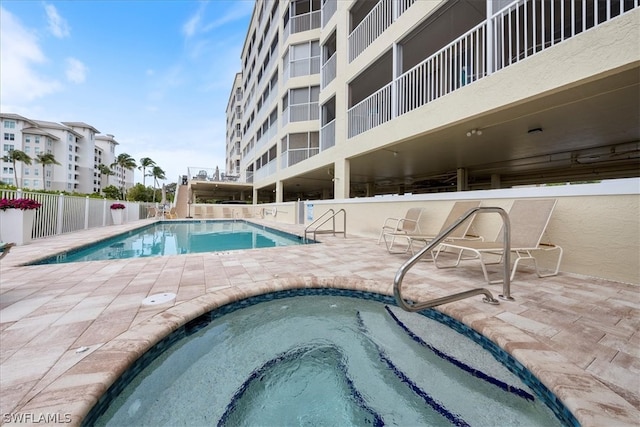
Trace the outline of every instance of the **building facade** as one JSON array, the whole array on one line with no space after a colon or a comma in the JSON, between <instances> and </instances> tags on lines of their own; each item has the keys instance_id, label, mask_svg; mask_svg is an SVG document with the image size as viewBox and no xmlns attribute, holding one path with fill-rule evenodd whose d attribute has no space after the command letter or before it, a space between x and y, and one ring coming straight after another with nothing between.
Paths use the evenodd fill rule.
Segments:
<instances>
[{"instance_id":1,"label":"building facade","mask_svg":"<svg viewBox=\"0 0 640 427\"><path fill-rule=\"evenodd\" d=\"M227 112L228 126L236 126L241 113L240 159L237 153L237 134L227 136L227 168L239 171L241 181L254 183L254 200L273 201L361 197L380 195L485 189L639 176L640 144L640 90L640 0L509 1L321 0L256 1L241 57L241 70L234 83ZM242 109L237 110L240 93Z\"/></svg>"},{"instance_id":2,"label":"building facade","mask_svg":"<svg viewBox=\"0 0 640 427\"><path fill-rule=\"evenodd\" d=\"M0 126L3 142L0 158L7 156L11 150L19 150L24 152L32 159L30 165L17 161L14 168L13 162L1 161L0 178L1 182L25 189L72 192L85 194L100 193L105 186L113 185L120 188L124 178L125 188L132 188L134 179L134 171L122 170L118 165L111 168L114 175L103 176L100 171L100 164L110 167L116 157L115 148L118 144L112 135L99 135L99 131L92 126L81 122L67 122L59 123L30 119L14 114L0 113ZM39 154L52 154L56 163L43 164L37 161Z\"/></svg>"}]
</instances>

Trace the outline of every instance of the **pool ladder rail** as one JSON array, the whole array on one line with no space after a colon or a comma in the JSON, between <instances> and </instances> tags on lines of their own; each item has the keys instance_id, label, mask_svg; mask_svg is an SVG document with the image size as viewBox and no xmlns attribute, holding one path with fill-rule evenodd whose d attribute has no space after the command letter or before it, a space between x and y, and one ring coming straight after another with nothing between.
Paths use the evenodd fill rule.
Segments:
<instances>
[{"instance_id":1,"label":"pool ladder rail","mask_svg":"<svg viewBox=\"0 0 640 427\"><path fill-rule=\"evenodd\" d=\"M337 234L342 234L346 239L346 213L345 209L341 209L336 212L334 209L329 209L307 226L304 233L305 239L309 233L313 233L313 240L316 240L316 234L332 234L334 237ZM343 226L342 231L336 231L336 217L341 213L343 217ZM332 221L332 228L320 230L322 226L330 221ZM315 228L311 228L315 226Z\"/></svg>"},{"instance_id":2,"label":"pool ladder rail","mask_svg":"<svg viewBox=\"0 0 640 427\"><path fill-rule=\"evenodd\" d=\"M500 303L495 299L490 291L485 288L477 288L443 297L432 299L424 302L418 303L405 300L402 295L402 284L405 274L426 254L430 254L443 241L459 226L469 218L478 213L499 213L503 221L504 227L503 237L504 241L503 246L504 250L503 259L503 293L498 296L502 299L512 301L513 299L510 294L510 223L508 215L502 208L496 207L477 207L469 210L454 222L453 224L443 231L422 249L413 256L400 267L395 276L393 289L396 302L403 310L413 312L456 301L481 294L485 295L483 302L496 305Z\"/></svg>"}]
</instances>

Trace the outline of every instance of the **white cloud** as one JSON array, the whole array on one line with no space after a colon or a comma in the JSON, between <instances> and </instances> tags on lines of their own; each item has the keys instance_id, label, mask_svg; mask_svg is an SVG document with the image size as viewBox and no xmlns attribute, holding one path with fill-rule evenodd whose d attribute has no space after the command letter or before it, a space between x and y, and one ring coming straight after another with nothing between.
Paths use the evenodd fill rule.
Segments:
<instances>
[{"instance_id":1,"label":"white cloud","mask_svg":"<svg viewBox=\"0 0 640 427\"><path fill-rule=\"evenodd\" d=\"M64 38L69 37L70 33L70 29L68 24L65 19L60 16L55 6L47 4L45 4L45 8L47 16L48 22L48 29L55 37L60 38Z\"/></svg>"},{"instance_id":2,"label":"white cloud","mask_svg":"<svg viewBox=\"0 0 640 427\"><path fill-rule=\"evenodd\" d=\"M83 83L86 79L86 75L88 70L86 66L80 61L74 58L67 58L65 62L66 62L66 76L69 81L75 83Z\"/></svg>"},{"instance_id":3,"label":"white cloud","mask_svg":"<svg viewBox=\"0 0 640 427\"><path fill-rule=\"evenodd\" d=\"M254 7L254 2L246 1L237 1L233 2L234 6L228 10L227 10L225 14L219 17L215 20L203 27L203 32L208 32L225 24L240 19L242 19L248 15L251 15Z\"/></svg>"},{"instance_id":4,"label":"white cloud","mask_svg":"<svg viewBox=\"0 0 640 427\"><path fill-rule=\"evenodd\" d=\"M42 97L60 90L62 86L58 81L39 74L36 69L38 65L47 63L47 59L40 48L37 37L25 28L15 16L4 8L0 8L0 88L0 98L3 105L7 104L11 100L21 99L28 101Z\"/></svg>"},{"instance_id":5,"label":"white cloud","mask_svg":"<svg viewBox=\"0 0 640 427\"><path fill-rule=\"evenodd\" d=\"M182 29L184 34L187 38L194 36L197 31L206 7L206 3L202 3L199 8L197 12L184 24Z\"/></svg>"}]
</instances>

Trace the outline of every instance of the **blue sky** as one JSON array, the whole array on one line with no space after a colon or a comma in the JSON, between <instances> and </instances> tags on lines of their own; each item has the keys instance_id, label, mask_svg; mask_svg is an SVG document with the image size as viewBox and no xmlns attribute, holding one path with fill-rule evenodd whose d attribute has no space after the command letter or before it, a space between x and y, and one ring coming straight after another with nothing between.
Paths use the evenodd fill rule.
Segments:
<instances>
[{"instance_id":1,"label":"blue sky","mask_svg":"<svg viewBox=\"0 0 640 427\"><path fill-rule=\"evenodd\" d=\"M191 167L225 168L226 108L234 77L241 67L240 54L254 4L253 0L171 1L88 0L46 1L1 0L0 8L0 112L19 114L32 119L60 122L86 122L105 134L113 134L120 144L117 153L128 152L138 163L141 157L149 157L165 170L168 182L174 182ZM136 170L136 182L142 182L142 172Z\"/></svg>"}]
</instances>

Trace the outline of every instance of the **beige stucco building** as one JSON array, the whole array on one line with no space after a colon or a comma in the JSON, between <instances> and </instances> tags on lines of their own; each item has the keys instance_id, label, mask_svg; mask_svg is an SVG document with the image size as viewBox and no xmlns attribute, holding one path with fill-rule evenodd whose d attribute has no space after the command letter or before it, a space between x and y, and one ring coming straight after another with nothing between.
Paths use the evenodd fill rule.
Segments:
<instances>
[{"instance_id":1,"label":"beige stucco building","mask_svg":"<svg viewBox=\"0 0 640 427\"><path fill-rule=\"evenodd\" d=\"M242 67L231 91L228 113L227 172L254 186L254 200L267 201L335 199L381 195L508 188L521 185L569 182L638 176L639 138L640 12L637 1L562 2L362 0L258 1L255 7L241 56Z\"/></svg>"}]
</instances>

